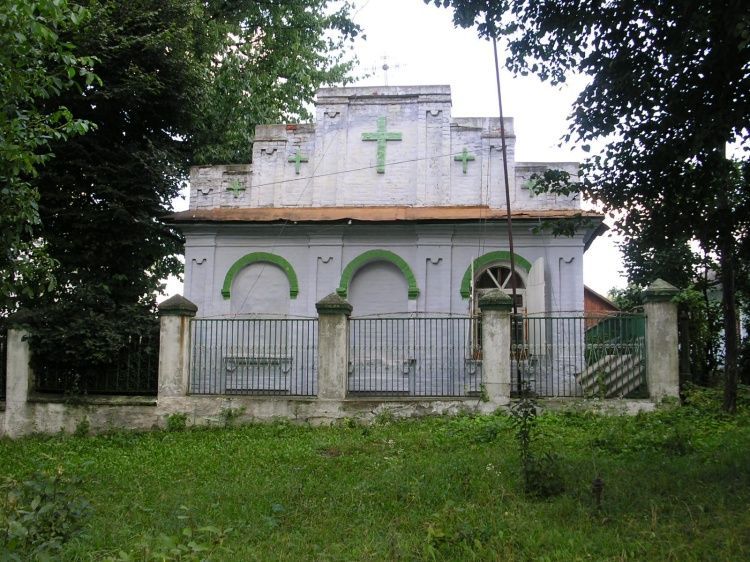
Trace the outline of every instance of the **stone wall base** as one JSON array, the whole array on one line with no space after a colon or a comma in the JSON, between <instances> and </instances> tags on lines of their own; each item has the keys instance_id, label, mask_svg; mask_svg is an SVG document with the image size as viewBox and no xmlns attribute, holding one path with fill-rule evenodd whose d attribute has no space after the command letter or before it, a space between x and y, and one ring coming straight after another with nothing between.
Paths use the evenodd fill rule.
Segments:
<instances>
[{"instance_id":1,"label":"stone wall base","mask_svg":"<svg viewBox=\"0 0 750 562\"><path fill-rule=\"evenodd\" d=\"M13 438L37 433L52 434L60 432L73 433L79 427L88 426L91 432L97 433L121 429L149 429L159 426L156 399L152 397L89 397L73 400L64 396L31 395L25 404L18 403L6 408L5 414L6 420L0 427L0 434Z\"/></svg>"},{"instance_id":2,"label":"stone wall base","mask_svg":"<svg viewBox=\"0 0 750 562\"><path fill-rule=\"evenodd\" d=\"M0 433L15 438L36 433L47 434L75 432L77 428L86 426L92 434L118 430L148 430L166 427L167 417L172 414L185 414L188 426L220 426L225 424L228 414L236 424L276 421L283 419L311 425L328 425L344 419L351 419L363 423L369 423L381 416L390 416L394 419L467 413L489 413L508 410L512 402L500 404L469 399L422 400L406 398L385 401L375 398L356 398L341 400L328 400L305 398L233 396L188 396L157 400L152 397L86 397L73 401L64 396L33 395L22 409L15 408L16 419L22 421L10 427L0 425ZM647 400L603 400L567 399L545 399L537 401L541 410L569 410L592 411L609 415L629 415L656 410L657 404Z\"/></svg>"}]
</instances>

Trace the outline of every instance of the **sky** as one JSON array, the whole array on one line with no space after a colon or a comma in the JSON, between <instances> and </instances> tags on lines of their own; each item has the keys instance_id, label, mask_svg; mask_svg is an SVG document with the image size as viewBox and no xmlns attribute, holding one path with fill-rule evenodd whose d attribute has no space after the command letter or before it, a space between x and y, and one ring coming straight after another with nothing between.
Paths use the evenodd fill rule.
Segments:
<instances>
[{"instance_id":1,"label":"sky","mask_svg":"<svg viewBox=\"0 0 750 562\"><path fill-rule=\"evenodd\" d=\"M452 113L454 117L499 116L492 46L490 42L478 38L475 30L456 29L452 21L452 10L425 4L422 0L358 0L354 10L354 19L363 29L365 38L356 41L353 51L360 63L355 75L365 76L351 85L392 85L450 85L452 94ZM504 116L514 118L517 161L583 161L583 152L559 146L560 139L567 130L567 120L572 104L586 80L580 76L571 76L564 87L554 87L534 77L515 77L503 70L501 77ZM626 284L621 257L613 236L609 233L599 237L591 246L584 256L584 283L604 296L613 287L623 288ZM167 294L182 293L182 284L173 279L168 284ZM187 208L187 201L179 201L174 207L181 209ZM385 60L390 67L386 75L382 69ZM504 60L500 44L500 61Z\"/></svg>"}]
</instances>

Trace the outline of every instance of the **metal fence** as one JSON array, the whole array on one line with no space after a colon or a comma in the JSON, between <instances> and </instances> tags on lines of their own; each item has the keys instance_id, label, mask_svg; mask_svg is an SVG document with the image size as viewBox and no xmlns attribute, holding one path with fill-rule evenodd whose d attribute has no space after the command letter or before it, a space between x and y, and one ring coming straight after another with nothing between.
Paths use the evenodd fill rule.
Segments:
<instances>
[{"instance_id":1,"label":"metal fence","mask_svg":"<svg viewBox=\"0 0 750 562\"><path fill-rule=\"evenodd\" d=\"M517 316L511 320L516 328L511 346L512 392L518 394L520 389L527 389L542 397L595 396L607 398L639 395L646 392L645 315L619 313L615 315L597 315L585 314L566 316Z\"/></svg>"},{"instance_id":2,"label":"metal fence","mask_svg":"<svg viewBox=\"0 0 750 562\"><path fill-rule=\"evenodd\" d=\"M63 372L54 365L36 369L34 373L36 391L48 393L94 394L113 395L156 395L158 383L159 341L158 328L137 336L132 336L111 363L94 368L86 372Z\"/></svg>"},{"instance_id":3,"label":"metal fence","mask_svg":"<svg viewBox=\"0 0 750 562\"><path fill-rule=\"evenodd\" d=\"M4 401L6 396L6 378L7 356L7 328L4 324L0 324L0 401Z\"/></svg>"},{"instance_id":4,"label":"metal fence","mask_svg":"<svg viewBox=\"0 0 750 562\"><path fill-rule=\"evenodd\" d=\"M317 394L317 351L318 319L193 319L191 323L192 347L189 390L190 394L248 394L313 396Z\"/></svg>"},{"instance_id":5,"label":"metal fence","mask_svg":"<svg viewBox=\"0 0 750 562\"><path fill-rule=\"evenodd\" d=\"M480 396L482 389L481 361L477 361L477 354L472 351L472 317L436 317L384 318L351 318L350 323L350 356L348 380L348 393L353 394L370 395L439 397L446 396Z\"/></svg>"}]
</instances>

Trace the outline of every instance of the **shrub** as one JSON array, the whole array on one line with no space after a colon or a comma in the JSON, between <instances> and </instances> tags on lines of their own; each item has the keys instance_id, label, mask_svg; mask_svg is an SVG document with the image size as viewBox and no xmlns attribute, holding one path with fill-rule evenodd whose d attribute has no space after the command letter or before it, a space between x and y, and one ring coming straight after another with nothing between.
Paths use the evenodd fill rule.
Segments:
<instances>
[{"instance_id":1,"label":"shrub","mask_svg":"<svg viewBox=\"0 0 750 562\"><path fill-rule=\"evenodd\" d=\"M156 392L156 366L158 362L159 320L153 307L148 305L119 306L105 290L82 287L52 303L39 303L27 312L30 334L31 366L35 373L38 389L45 391L63 392L75 395L96 392L115 393ZM120 372L119 383L125 387L104 388L115 383L105 384L107 372Z\"/></svg>"},{"instance_id":2,"label":"shrub","mask_svg":"<svg viewBox=\"0 0 750 562\"><path fill-rule=\"evenodd\" d=\"M244 407L237 408L225 407L220 410L219 417L224 427L230 427L234 425L235 421L242 417L247 409Z\"/></svg>"},{"instance_id":3,"label":"shrub","mask_svg":"<svg viewBox=\"0 0 750 562\"><path fill-rule=\"evenodd\" d=\"M142 537L134 549L129 552L123 550L119 551L116 557L109 557L104 560L108 562L154 561L165 562L201 562L212 559L212 557L221 554L223 558L231 555L233 551L224 544L227 538L234 530L230 528L222 529L212 526L201 527L196 529L191 526L183 528L179 535L167 535L162 533L156 536L147 535Z\"/></svg>"},{"instance_id":4,"label":"shrub","mask_svg":"<svg viewBox=\"0 0 750 562\"><path fill-rule=\"evenodd\" d=\"M554 497L561 494L565 488L561 468L561 458L555 453L546 451L538 455L531 455L527 460L524 470L524 490L527 495L539 498L547 498Z\"/></svg>"}]
</instances>

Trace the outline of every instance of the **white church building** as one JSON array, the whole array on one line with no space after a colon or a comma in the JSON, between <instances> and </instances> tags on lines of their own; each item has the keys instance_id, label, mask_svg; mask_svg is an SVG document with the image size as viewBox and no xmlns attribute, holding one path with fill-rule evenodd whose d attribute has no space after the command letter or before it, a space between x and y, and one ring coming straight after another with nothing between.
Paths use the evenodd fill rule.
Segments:
<instances>
[{"instance_id":1,"label":"white church building","mask_svg":"<svg viewBox=\"0 0 750 562\"><path fill-rule=\"evenodd\" d=\"M317 92L315 123L257 125L250 164L194 167L191 171L189 209L171 216L185 235L185 296L198 306L198 318L296 317L316 317L315 302L335 291L353 305L353 316L470 315L483 288L499 287L510 292L510 260L499 118L451 116L451 95L449 86L324 88ZM505 125L519 309L530 315L584 310L583 253L603 228L601 214L582 211L580 198L533 194L528 188L528 177L553 167L577 176L578 166L574 162L517 163L512 119L506 117ZM542 220L571 217L580 214L590 218L590 225L568 238L533 232Z\"/></svg>"}]
</instances>

